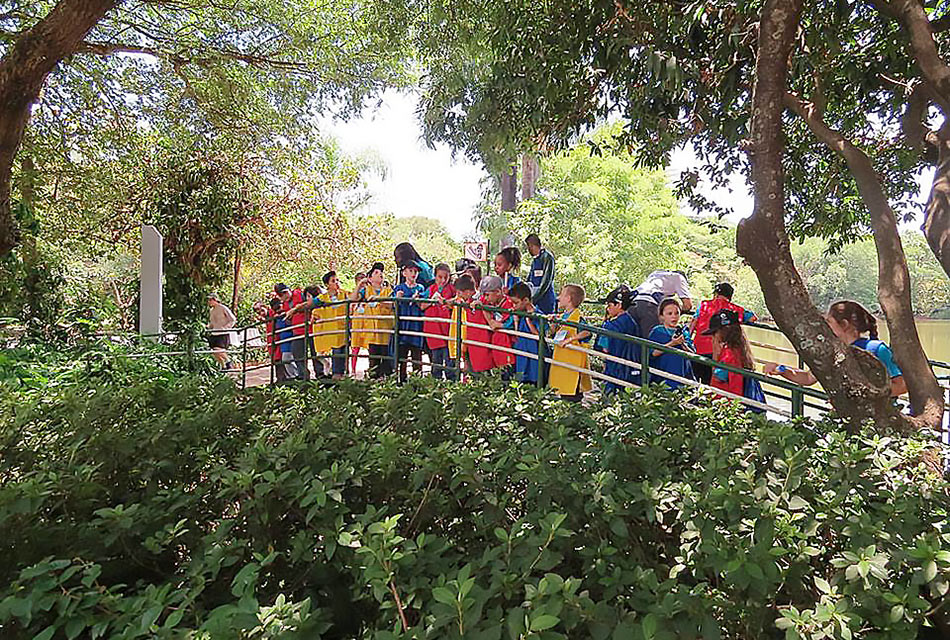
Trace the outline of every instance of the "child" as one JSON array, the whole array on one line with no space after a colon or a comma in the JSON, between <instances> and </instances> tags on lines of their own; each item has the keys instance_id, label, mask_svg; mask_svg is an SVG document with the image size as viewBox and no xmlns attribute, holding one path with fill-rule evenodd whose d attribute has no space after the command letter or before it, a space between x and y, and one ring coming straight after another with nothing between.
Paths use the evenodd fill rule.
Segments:
<instances>
[{"instance_id":1,"label":"child","mask_svg":"<svg viewBox=\"0 0 950 640\"><path fill-rule=\"evenodd\" d=\"M384 283L384 265L377 261L367 272L367 277L361 280L357 288L350 296L351 300L363 302L365 312L362 319L368 347L370 363L369 368L369 378L376 379L390 375L393 370L389 347L393 324L392 312L392 302L381 302L377 299L392 297L392 289Z\"/></svg>"},{"instance_id":2,"label":"child","mask_svg":"<svg viewBox=\"0 0 950 640\"><path fill-rule=\"evenodd\" d=\"M468 348L466 343L469 329L466 323L473 321L471 316L476 313L481 314L471 309L471 305L475 299L476 288L473 280L467 275L461 275L455 283L456 297L453 301L451 322L449 326L449 335L447 343L450 360L456 362L461 367L462 362L468 362ZM458 332L461 326L461 351L459 351L459 337ZM471 370L470 362L467 368ZM462 321L458 320L461 315Z\"/></svg>"},{"instance_id":3,"label":"child","mask_svg":"<svg viewBox=\"0 0 950 640\"><path fill-rule=\"evenodd\" d=\"M616 333L639 337L639 327L636 320L626 312L632 304L633 292L623 284L609 293L606 299L606 319L603 329ZM641 349L637 343L616 337L601 335L597 342L599 349L608 355L632 362L639 362ZM615 379L639 385L641 377L638 371L629 365L604 358L604 374ZM613 381L606 381L604 385L604 395L610 395L625 388Z\"/></svg>"},{"instance_id":4,"label":"child","mask_svg":"<svg viewBox=\"0 0 950 640\"><path fill-rule=\"evenodd\" d=\"M579 332L577 328L565 325L555 325L553 341L555 345L552 358L553 362L550 369L549 386L557 391L562 399L577 402L583 400L583 393L592 390L591 379L589 375L558 365L560 363L581 369L588 369L588 353L570 348L572 344L582 342L590 332ZM577 323L582 321L579 309L584 300L585 292L582 286L570 284L563 286L558 296L559 320Z\"/></svg>"},{"instance_id":5,"label":"child","mask_svg":"<svg viewBox=\"0 0 950 640\"><path fill-rule=\"evenodd\" d=\"M901 370L894 361L892 352L888 346L878 339L876 319L864 306L857 302L849 300L842 300L832 304L827 311L826 320L836 336L847 344L868 351L880 361L890 379L891 396L896 397L908 392ZM764 372L769 375L780 375L791 381L804 386L815 384L818 380L812 373L773 363L767 363L764 368Z\"/></svg>"},{"instance_id":6,"label":"child","mask_svg":"<svg viewBox=\"0 0 950 640\"><path fill-rule=\"evenodd\" d=\"M491 329L491 344L511 350L513 341L512 336L503 330L514 330L515 318L509 314L502 311L493 311L483 310L485 321ZM482 304L503 309L512 309L512 303L505 294L501 278L493 276L483 279L483 283L490 283L483 286ZM511 368L515 363L515 356L506 350L492 349L491 354L494 368L503 368L503 378L507 380L510 376Z\"/></svg>"},{"instance_id":7,"label":"child","mask_svg":"<svg viewBox=\"0 0 950 640\"><path fill-rule=\"evenodd\" d=\"M298 377L298 371L293 352L293 344L295 340L295 335L290 321L286 320L283 313L281 300L275 299L271 301L271 307L275 312L274 318L275 346L279 355L276 359L282 364L276 365L275 374L278 381L288 381ZM305 360L301 366L306 366Z\"/></svg>"},{"instance_id":8,"label":"child","mask_svg":"<svg viewBox=\"0 0 950 640\"><path fill-rule=\"evenodd\" d=\"M423 317L423 312L417 300L427 296L427 288L417 281L420 271L419 266L414 262L405 262L401 268L401 276L403 281L394 288L393 293L394 297L407 299L398 301L399 321L399 330L398 343L396 347L399 377L399 382L404 383L407 378L408 363L411 359L413 372L421 371L422 347L425 341L422 335L415 335L421 333L423 329L422 321L414 319Z\"/></svg>"},{"instance_id":9,"label":"child","mask_svg":"<svg viewBox=\"0 0 950 640\"><path fill-rule=\"evenodd\" d=\"M731 309L722 309L709 319L709 327L702 333L713 338L713 357L717 362L737 368L743 368L754 372L755 364L750 345L742 329L738 313ZM712 370L711 386L728 392L764 403L766 400L760 384L757 380L717 367ZM744 408L757 413L764 413L763 409L746 405Z\"/></svg>"},{"instance_id":10,"label":"child","mask_svg":"<svg viewBox=\"0 0 950 640\"><path fill-rule=\"evenodd\" d=\"M319 330L314 323L316 316L316 310L322 306L322 302L319 299L322 293L321 287L315 285L311 285L304 288L304 301L299 308L304 310L305 314L305 318L309 319L310 344L309 345L314 373L315 378L322 378L326 377L325 370L325 365L322 356L328 353L329 349L324 348L323 343L313 336L313 332ZM293 314L296 308L289 312Z\"/></svg>"},{"instance_id":11,"label":"child","mask_svg":"<svg viewBox=\"0 0 950 640\"><path fill-rule=\"evenodd\" d=\"M650 341L689 352L693 352L691 341L688 334L683 327L679 326L681 311L680 303L675 298L665 298L658 307L658 315L660 323L652 329L648 337ZM652 350L649 366L690 380L694 379L690 361L681 356L661 350ZM677 380L665 378L658 374L670 388L676 389L684 384Z\"/></svg>"},{"instance_id":12,"label":"child","mask_svg":"<svg viewBox=\"0 0 950 640\"><path fill-rule=\"evenodd\" d=\"M695 349L698 354L709 358L713 358L713 340L711 336L705 334L713 315L723 309L729 309L735 312L743 324L756 321L756 315L731 301L735 291L731 284L723 282L716 285L713 291L713 299L701 301L697 312L689 326ZM700 363L692 362L693 370L697 380L705 384L710 384L712 368Z\"/></svg>"},{"instance_id":13,"label":"child","mask_svg":"<svg viewBox=\"0 0 950 640\"><path fill-rule=\"evenodd\" d=\"M423 325L423 331L427 334L426 343L430 351L431 374L434 379L456 380L455 364L449 357L448 344L446 338L433 336L448 336L450 328L448 323L431 320L426 320ZM450 283L451 271L449 265L440 262L435 269L435 281L429 288L427 297L435 302L429 303L419 303L426 318L445 320L452 319L452 308L442 302L453 299L456 294L454 286Z\"/></svg>"},{"instance_id":14,"label":"child","mask_svg":"<svg viewBox=\"0 0 950 640\"><path fill-rule=\"evenodd\" d=\"M323 275L322 281L327 288L325 292L318 296L318 301L324 305L313 310L313 316L315 320L313 333L314 337L314 349L316 353L331 353L331 371L334 379L341 379L345 373L346 365L345 345L346 341L345 323L346 305L345 301L349 294L340 287L339 279L335 271L332 270Z\"/></svg>"},{"instance_id":15,"label":"child","mask_svg":"<svg viewBox=\"0 0 950 640\"><path fill-rule=\"evenodd\" d=\"M521 265L521 255L520 250L515 247L506 247L497 254L494 261L494 269L497 276L502 279L502 291L506 294L513 286L522 280L516 275Z\"/></svg>"},{"instance_id":16,"label":"child","mask_svg":"<svg viewBox=\"0 0 950 640\"><path fill-rule=\"evenodd\" d=\"M364 304L350 305L351 315L351 364L350 369L354 376L357 370L358 357L361 349L368 347L368 334L364 332L365 324L361 316L365 314ZM365 272L358 272L354 277L354 284L357 289L366 276Z\"/></svg>"},{"instance_id":17,"label":"child","mask_svg":"<svg viewBox=\"0 0 950 640\"><path fill-rule=\"evenodd\" d=\"M516 355L514 380L535 385L538 383L539 363L537 358L538 350L538 338L534 339L521 335L514 342L513 349L532 354L534 358L522 355ZM514 310L529 313L536 312L532 303L532 293L530 287L523 282L518 282L509 291L508 296ZM512 315L511 318L517 319L517 332L524 334L540 335L534 321L530 318Z\"/></svg>"},{"instance_id":18,"label":"child","mask_svg":"<svg viewBox=\"0 0 950 640\"><path fill-rule=\"evenodd\" d=\"M494 332L489 322L493 312L478 309L467 312L467 346L466 351L472 373L481 373L490 370L496 366L494 351L491 347ZM479 305L493 306L500 301L502 296L501 289L501 279L495 276L485 276L480 283L480 296L477 301Z\"/></svg>"}]
</instances>

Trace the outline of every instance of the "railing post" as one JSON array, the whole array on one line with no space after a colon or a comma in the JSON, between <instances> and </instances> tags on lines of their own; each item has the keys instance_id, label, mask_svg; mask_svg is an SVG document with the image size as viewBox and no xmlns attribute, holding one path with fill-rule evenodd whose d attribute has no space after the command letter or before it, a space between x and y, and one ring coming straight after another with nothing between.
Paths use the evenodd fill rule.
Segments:
<instances>
[{"instance_id":1,"label":"railing post","mask_svg":"<svg viewBox=\"0 0 950 640\"><path fill-rule=\"evenodd\" d=\"M462 350L463 346L462 332L463 328L463 320L464 308L461 303L456 303L455 309L457 309L456 332L456 358L457 382L462 382L462 374L463 354Z\"/></svg>"},{"instance_id":2,"label":"railing post","mask_svg":"<svg viewBox=\"0 0 950 640\"><path fill-rule=\"evenodd\" d=\"M277 345L276 330L276 315L272 318L270 334L271 333L270 349L268 355L270 362L270 385L273 386L275 381L276 368L275 361L275 355L281 354L281 349L279 345Z\"/></svg>"},{"instance_id":3,"label":"railing post","mask_svg":"<svg viewBox=\"0 0 950 640\"><path fill-rule=\"evenodd\" d=\"M304 339L303 360L302 365L304 369L305 379L309 380L310 376L308 372L309 368L309 362L311 354L316 360L316 353L311 343L310 330L310 322L312 315L312 310L304 313ZM314 377L317 377L316 366L315 366ZM292 318L290 323L293 323Z\"/></svg>"},{"instance_id":4,"label":"railing post","mask_svg":"<svg viewBox=\"0 0 950 640\"><path fill-rule=\"evenodd\" d=\"M796 388L791 391L791 410L794 417L800 417L804 415L804 395L800 388L796 384Z\"/></svg>"},{"instance_id":5,"label":"railing post","mask_svg":"<svg viewBox=\"0 0 950 640\"><path fill-rule=\"evenodd\" d=\"M345 340L344 361L345 375L350 375L349 366L352 340L351 317L351 301L346 298L345 305Z\"/></svg>"},{"instance_id":6,"label":"railing post","mask_svg":"<svg viewBox=\"0 0 950 640\"><path fill-rule=\"evenodd\" d=\"M538 314L536 319L537 323L538 337L538 347L537 384L538 388L546 387L547 379L546 373L547 371L545 359L547 350L546 343L547 322L543 315Z\"/></svg>"},{"instance_id":7,"label":"railing post","mask_svg":"<svg viewBox=\"0 0 950 640\"><path fill-rule=\"evenodd\" d=\"M248 328L246 325L243 329L242 348L242 379L241 386L242 390L246 390L246 379L247 351L247 338Z\"/></svg>"},{"instance_id":8,"label":"railing post","mask_svg":"<svg viewBox=\"0 0 950 640\"><path fill-rule=\"evenodd\" d=\"M394 324L392 338L392 351L393 371L398 377L399 369L399 327L400 309L399 298L393 304L393 310Z\"/></svg>"},{"instance_id":9,"label":"railing post","mask_svg":"<svg viewBox=\"0 0 950 640\"><path fill-rule=\"evenodd\" d=\"M649 384L651 379L650 370L650 354L651 350L649 344L646 342L642 342L641 345L640 363L641 367L641 386L645 386Z\"/></svg>"}]
</instances>

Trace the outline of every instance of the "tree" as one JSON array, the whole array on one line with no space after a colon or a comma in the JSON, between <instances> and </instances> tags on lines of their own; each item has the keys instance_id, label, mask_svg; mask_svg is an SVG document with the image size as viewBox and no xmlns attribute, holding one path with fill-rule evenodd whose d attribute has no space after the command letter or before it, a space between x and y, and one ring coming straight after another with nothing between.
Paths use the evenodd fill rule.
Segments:
<instances>
[{"instance_id":1,"label":"tree","mask_svg":"<svg viewBox=\"0 0 950 640\"><path fill-rule=\"evenodd\" d=\"M117 0L61 0L49 14L21 35L0 60L0 156L0 256L7 254L17 242L18 234L11 212L10 187L14 160L30 116L31 108L48 76L62 59L75 52L91 29L115 4Z\"/></svg>"},{"instance_id":2,"label":"tree","mask_svg":"<svg viewBox=\"0 0 950 640\"><path fill-rule=\"evenodd\" d=\"M752 92L760 56L756 44L768 3L715 6L704 2L595 4L583 7L507 3L483 9L484 20L497 26L484 36L490 47L489 70L471 78L478 86L456 94L458 69L441 69L430 77L431 108L425 116L429 132L442 140L469 145L479 130L491 130L491 141L518 141L540 138L546 145L561 145L612 110L628 117L624 140L644 164L663 164L676 146L690 142L713 182L723 183L737 169L754 178L753 168L745 155L752 124ZM895 341L896 355L914 381L912 399L916 408L930 407L924 422L938 422L942 408L932 373L926 368L913 326L902 322L909 315L910 301L895 225L877 210L870 217L861 193L848 164L829 149L814 148L810 130L790 127L788 152L780 158L790 169L779 176L788 183L770 196L787 198L791 207L781 203L782 219L766 213L745 228L760 231L757 245L743 241L740 227L740 251L756 269L771 311L826 387L840 386L841 393L832 393L840 412L857 420L867 415L860 406L881 388L858 367L831 368L823 361L832 353L819 348L830 333L811 306L790 257L786 227L797 237L816 235L836 239L839 247L872 227L879 242L880 272L898 277L880 282L880 297L892 328L905 333ZM874 121L868 115L895 103L882 85L882 51L866 44L894 34L896 30L857 3L815 3L803 17L801 36L806 46L795 46L789 72L791 91L800 95L817 80L811 68L829 69L833 77L817 76L826 94L845 96L825 112L854 125L859 104L865 132ZM912 191L913 163L894 145L879 145L871 162L876 168L888 162L888 196L905 196ZM699 173L688 173L679 182L680 192L696 201ZM826 24L848 24L843 40L827 37ZM902 421L877 402L879 418ZM800 326L791 320L801 311L811 319ZM847 385L829 378L855 376ZM865 48L861 56L844 55ZM815 182L816 172L829 180ZM785 127L782 117L771 124ZM835 357L848 350L834 348Z\"/></svg>"},{"instance_id":3,"label":"tree","mask_svg":"<svg viewBox=\"0 0 950 640\"><path fill-rule=\"evenodd\" d=\"M386 86L401 84L407 79L406 45L400 35L405 24L398 15L377 13L373 3L255 0L242 0L224 5L211 0L162 0L120 3L91 0L46 0L21 5L0 16L0 38L8 43L0 68L0 92L12 92L4 104L8 112L20 115L0 121L0 197L0 255L15 246L15 226L10 219L8 195L10 172L31 108L45 82L47 87L33 113L33 124L27 131L32 155L45 160L37 169L42 180L69 182L72 163L87 167L135 146L135 138L144 131L229 138L235 147L249 150L293 144L313 137L313 114L332 108L343 115L361 107L366 98Z\"/></svg>"}]
</instances>

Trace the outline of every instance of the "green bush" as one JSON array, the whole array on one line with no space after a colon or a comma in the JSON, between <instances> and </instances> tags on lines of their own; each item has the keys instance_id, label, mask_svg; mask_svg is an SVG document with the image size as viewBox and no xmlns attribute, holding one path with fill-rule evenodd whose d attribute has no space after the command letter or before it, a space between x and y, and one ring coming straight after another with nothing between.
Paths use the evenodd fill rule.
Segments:
<instances>
[{"instance_id":1,"label":"green bush","mask_svg":"<svg viewBox=\"0 0 950 640\"><path fill-rule=\"evenodd\" d=\"M328 390L313 386L237 391L225 380L166 376L153 380L104 376L46 389L5 393L0 401L0 586L0 633L3 637L388 638L915 638L940 617L950 575L950 537L946 531L947 483L927 470L924 440L848 435L833 423L777 423L741 416L727 405L684 406L672 395L650 392L594 409L564 403L528 387L503 388L494 382L454 386L415 379L403 387L345 382Z\"/></svg>"}]
</instances>

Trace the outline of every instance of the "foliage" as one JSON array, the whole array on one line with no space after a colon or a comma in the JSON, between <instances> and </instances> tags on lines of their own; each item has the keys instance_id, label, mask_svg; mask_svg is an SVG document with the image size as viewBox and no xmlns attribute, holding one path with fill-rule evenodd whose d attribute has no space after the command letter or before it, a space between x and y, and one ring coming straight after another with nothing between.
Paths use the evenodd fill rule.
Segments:
<instances>
[{"instance_id":1,"label":"foliage","mask_svg":"<svg viewBox=\"0 0 950 640\"><path fill-rule=\"evenodd\" d=\"M602 295L622 281L635 286L651 271L663 268L685 270L696 298L708 298L717 282L731 282L736 290L735 301L762 314L768 313L757 279L735 252L735 227L710 216L687 217L679 213L664 173L637 168L636 159L627 152L610 149L609 141L620 128L607 125L569 150L543 157L538 196L520 204L510 223L521 237L536 231L556 257L559 283L581 283L592 297ZM823 239L810 237L793 244L790 251L813 300L821 310L836 299L851 298L876 311L878 270L874 242L866 236L838 248ZM913 306L918 315L931 315L950 305L950 284L919 233L902 233L913 287ZM485 198L495 200L495 193Z\"/></svg>"},{"instance_id":2,"label":"foliage","mask_svg":"<svg viewBox=\"0 0 950 640\"><path fill-rule=\"evenodd\" d=\"M137 376L114 364L38 390L7 382L0 397L0 490L0 629L5 637L165 637L482 638L875 637L914 638L947 590L950 567L947 484L921 464L925 440L847 434L834 423L773 423L743 416L719 402L689 407L664 392L646 392L598 408L571 405L527 387L501 387L495 382L453 386L418 379L403 387L347 381L327 390L313 386L238 392L224 379Z\"/></svg>"},{"instance_id":3,"label":"foliage","mask_svg":"<svg viewBox=\"0 0 950 640\"><path fill-rule=\"evenodd\" d=\"M225 280L230 271L234 250L239 244L243 229L261 214L257 208L261 183L251 166L236 164L231 157L203 148L167 149L156 149L159 155L154 164L147 165L139 185L142 191L133 196L133 206L140 210L143 222L155 225L163 235L165 280L164 289L164 316L169 329L178 330L194 323L195 319L204 315L207 293Z\"/></svg>"}]
</instances>

